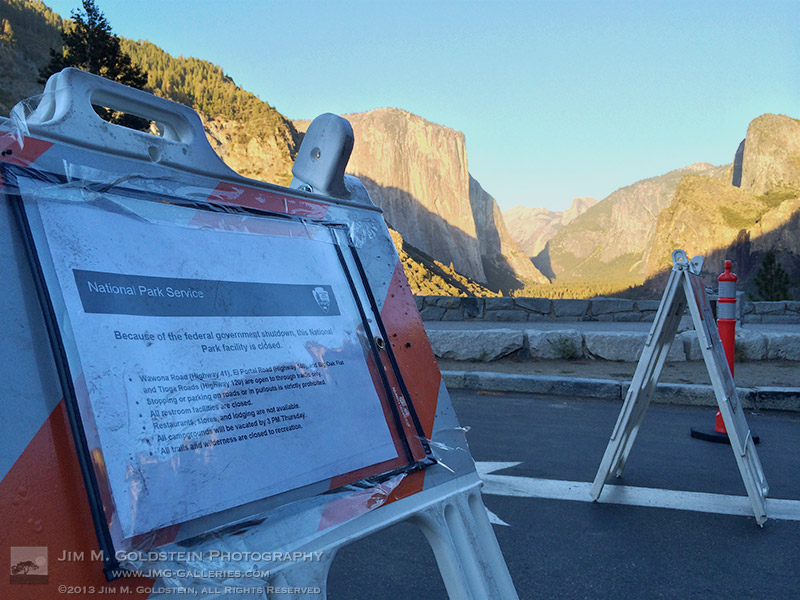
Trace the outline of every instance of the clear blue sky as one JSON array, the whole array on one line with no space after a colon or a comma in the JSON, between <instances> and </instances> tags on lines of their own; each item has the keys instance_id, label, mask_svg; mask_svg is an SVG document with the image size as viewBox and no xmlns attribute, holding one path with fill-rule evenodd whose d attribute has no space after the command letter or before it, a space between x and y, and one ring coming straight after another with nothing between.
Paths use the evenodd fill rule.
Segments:
<instances>
[{"instance_id":1,"label":"clear blue sky","mask_svg":"<svg viewBox=\"0 0 800 600\"><path fill-rule=\"evenodd\" d=\"M323 112L348 113L388 106L398 107L466 133L470 171L506 210L516 205L566 209L574 196L604 197L619 187L699 161L729 164L750 120L768 111L800 118L800 4L797 0L724 2L716 1L421 1L143 0L96 0L118 35L152 41L174 55L195 56L219 64L240 86L255 93L290 118L311 118ZM57 12L67 17L79 0L45 0Z\"/></svg>"}]
</instances>

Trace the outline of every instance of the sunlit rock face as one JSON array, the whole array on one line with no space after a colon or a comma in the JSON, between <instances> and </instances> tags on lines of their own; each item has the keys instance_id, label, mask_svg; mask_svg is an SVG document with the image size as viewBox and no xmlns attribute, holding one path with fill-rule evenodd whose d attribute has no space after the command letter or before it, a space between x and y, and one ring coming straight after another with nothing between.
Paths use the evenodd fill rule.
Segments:
<instances>
[{"instance_id":1,"label":"sunlit rock face","mask_svg":"<svg viewBox=\"0 0 800 600\"><path fill-rule=\"evenodd\" d=\"M354 127L355 145L347 171L363 180L373 200L383 209L387 222L399 232L408 243L446 265L452 264L456 271L495 289L515 287L529 281L546 281L520 250L507 231L496 203L469 175L464 133L434 123L399 109L384 108L345 116ZM307 121L294 123L301 133L307 126Z\"/></svg>"}]
</instances>

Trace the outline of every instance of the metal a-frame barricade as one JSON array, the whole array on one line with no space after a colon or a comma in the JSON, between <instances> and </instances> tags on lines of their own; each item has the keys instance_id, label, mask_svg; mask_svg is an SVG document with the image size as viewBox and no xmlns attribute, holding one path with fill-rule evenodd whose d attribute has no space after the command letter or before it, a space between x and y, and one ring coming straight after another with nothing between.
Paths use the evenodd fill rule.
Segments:
<instances>
[{"instance_id":1,"label":"metal a-frame barricade","mask_svg":"<svg viewBox=\"0 0 800 600\"><path fill-rule=\"evenodd\" d=\"M420 442L431 448L427 466L342 487L336 477L266 499L258 518L216 523L216 529L199 528L193 521L156 531L159 575L107 580L109 557L99 553L97 512L102 516L103 499L83 493L88 471L98 468L93 456L80 456L79 435L64 399L64 375L47 349L54 336L54 324L41 316L42 289L28 266L30 251L12 206L20 197L8 181L0 180L0 274L10 289L0 320L3 331L14 332L15 346L3 348L5 418L0 421L0 432L7 441L0 464L0 509L10 517L0 536L3 549L24 546L50 549L49 584L5 589L8 581L0 579L0 597L53 598L58 584L85 590L103 590L115 598L173 598L178 587L198 598L220 597L219 585L231 584L225 598L325 598L328 571L338 548L404 520L419 526L431 545L450 599L512 600L518 597L480 496L481 483L434 358L400 262L381 214L358 179L343 174L354 139L348 122L326 114L309 127L298 153L291 190L245 178L226 167L208 144L200 117L189 108L70 68L49 79L44 95L32 105L33 113L12 120L0 119L0 165L10 176L37 171L96 195L113 189L120 177L133 189L142 181L157 182L157 194L190 194L233 213L266 212L289 222L347 227L346 236L356 241L339 256L352 274L351 283L374 359L373 378L384 383L409 427L413 404ZM93 112L95 103L156 121L165 133L161 138L106 123ZM194 569L223 569L243 566L256 574L244 580L198 575ZM54 554L67 550L83 560L69 563L52 560ZM212 564L194 559L211 553L219 558ZM299 556L315 556L316 561L290 560Z\"/></svg>"},{"instance_id":2,"label":"metal a-frame barricade","mask_svg":"<svg viewBox=\"0 0 800 600\"><path fill-rule=\"evenodd\" d=\"M636 437L654 393L671 345L685 311L688 308L717 401L729 435L732 449L758 524L762 525L767 520L766 501L768 486L763 470L726 358L701 276L703 258L699 255L690 260L683 250L674 250L673 265L661 302L615 426L601 462L590 492L595 502L600 496L604 486L612 474L618 478L622 475Z\"/></svg>"}]
</instances>

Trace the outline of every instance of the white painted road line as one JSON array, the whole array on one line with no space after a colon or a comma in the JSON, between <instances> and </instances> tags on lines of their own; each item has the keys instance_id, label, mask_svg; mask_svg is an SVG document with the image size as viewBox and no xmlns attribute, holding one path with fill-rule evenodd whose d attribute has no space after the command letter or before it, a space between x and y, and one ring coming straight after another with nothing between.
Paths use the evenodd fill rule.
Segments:
<instances>
[{"instance_id":1,"label":"white painted road line","mask_svg":"<svg viewBox=\"0 0 800 600\"><path fill-rule=\"evenodd\" d=\"M691 511L752 517L752 506L748 497L699 492L680 491L607 484L597 503L604 503ZM475 464L479 474L484 483L483 494L492 495L592 502L590 494L592 483L500 475L491 473L520 463L483 462ZM771 519L800 521L800 501L794 500L766 498L767 516Z\"/></svg>"},{"instance_id":2,"label":"white painted road line","mask_svg":"<svg viewBox=\"0 0 800 600\"><path fill-rule=\"evenodd\" d=\"M487 474L513 467L522 464L521 461L513 462L498 462L484 461L484 462L475 462L476 470L481 478L485 474Z\"/></svg>"}]
</instances>

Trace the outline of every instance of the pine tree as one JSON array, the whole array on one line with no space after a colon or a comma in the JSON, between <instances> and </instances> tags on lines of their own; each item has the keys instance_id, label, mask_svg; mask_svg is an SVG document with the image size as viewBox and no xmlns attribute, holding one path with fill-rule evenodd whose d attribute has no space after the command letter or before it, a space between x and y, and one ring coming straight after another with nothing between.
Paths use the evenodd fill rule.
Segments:
<instances>
[{"instance_id":1,"label":"pine tree","mask_svg":"<svg viewBox=\"0 0 800 600\"><path fill-rule=\"evenodd\" d=\"M147 83L147 75L132 63L130 56L121 50L119 37L113 34L109 23L93 0L82 0L82 10L72 10L73 26L65 28L62 34L63 48L60 52L53 49L50 52L50 62L40 70L40 83L45 83L49 77L67 67L75 67L137 89L144 89ZM99 107L94 107L99 115L109 121L138 129L148 129L149 123L140 118Z\"/></svg>"},{"instance_id":2,"label":"pine tree","mask_svg":"<svg viewBox=\"0 0 800 600\"><path fill-rule=\"evenodd\" d=\"M754 279L755 284L761 297L767 301L776 301L788 299L789 275L780 264L776 261L776 253L772 250L768 250L764 256L760 267Z\"/></svg>"}]
</instances>

